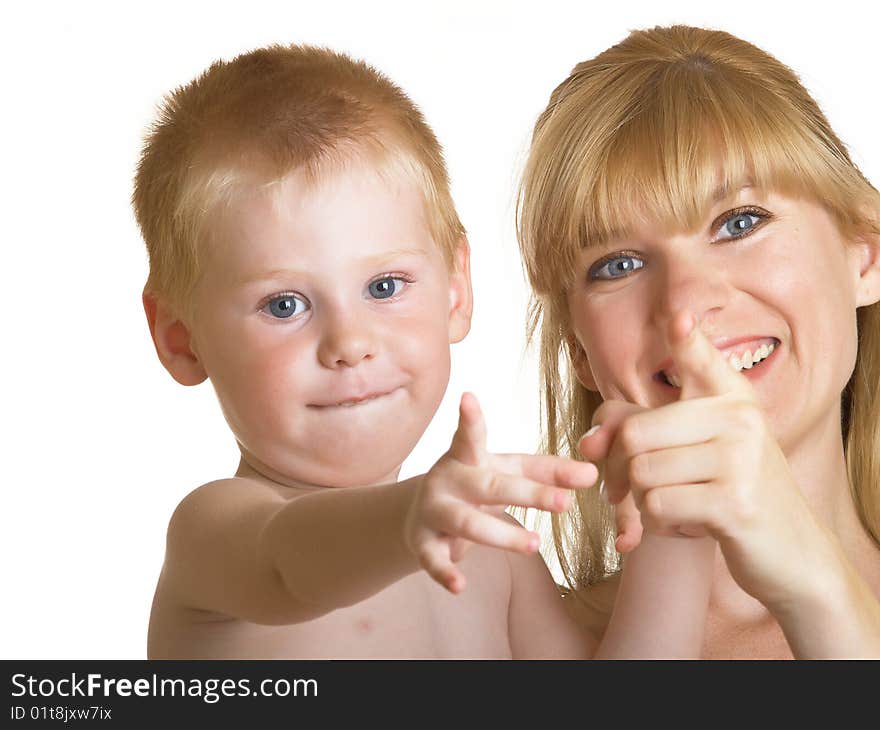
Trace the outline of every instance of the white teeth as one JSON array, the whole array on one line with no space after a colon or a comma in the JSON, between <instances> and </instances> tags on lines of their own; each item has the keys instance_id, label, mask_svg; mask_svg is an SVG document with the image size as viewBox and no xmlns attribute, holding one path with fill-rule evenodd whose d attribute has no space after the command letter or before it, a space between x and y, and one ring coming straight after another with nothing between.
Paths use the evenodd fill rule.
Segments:
<instances>
[{"instance_id":1,"label":"white teeth","mask_svg":"<svg viewBox=\"0 0 880 730\"><path fill-rule=\"evenodd\" d=\"M775 350L775 342L768 345L763 345L756 349L754 353L747 349L743 354L741 358L736 355L732 355L727 359L732 368L739 372L743 369L750 369L760 362L767 358ZM681 388L681 382L677 376L663 372L662 374L670 384L677 388Z\"/></svg>"},{"instance_id":2,"label":"white teeth","mask_svg":"<svg viewBox=\"0 0 880 730\"><path fill-rule=\"evenodd\" d=\"M775 350L775 343L768 345L763 345L757 349L754 353L748 350L743 354L741 359L735 355L729 356L729 363L735 370L739 371L743 369L751 369L753 366L767 358Z\"/></svg>"}]
</instances>

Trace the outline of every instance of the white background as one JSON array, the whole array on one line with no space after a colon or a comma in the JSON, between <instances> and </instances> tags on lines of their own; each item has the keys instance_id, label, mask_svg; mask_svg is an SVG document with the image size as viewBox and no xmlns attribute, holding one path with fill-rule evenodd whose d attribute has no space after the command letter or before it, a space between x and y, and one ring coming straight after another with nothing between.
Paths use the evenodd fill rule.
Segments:
<instances>
[{"instance_id":1,"label":"white background","mask_svg":"<svg viewBox=\"0 0 880 730\"><path fill-rule=\"evenodd\" d=\"M154 2L146 3L16 3L5 8L0 40L2 110L0 121L2 356L2 601L0 655L5 658L144 658L151 598L163 557L165 527L176 502L200 483L233 474L239 456L209 384L187 389L172 380L155 357L140 301L148 260L128 203L140 140L163 94L193 77L212 62L271 42L323 44L361 57L392 77L422 108L445 148L457 206L472 241L475 312L471 335L453 350L453 377L438 416L404 468L403 477L425 470L444 450L454 429L457 401L463 389L477 393L488 417L490 449L532 451L537 447L537 376L533 358L525 353L524 326L527 296L513 233L515 186L534 120L573 65L622 39L632 29L677 22L724 29L761 46L798 71L870 180L880 182L876 30L867 2L836 2L822 10L764 2L539 2L486 4L459 2Z\"/></svg>"}]
</instances>

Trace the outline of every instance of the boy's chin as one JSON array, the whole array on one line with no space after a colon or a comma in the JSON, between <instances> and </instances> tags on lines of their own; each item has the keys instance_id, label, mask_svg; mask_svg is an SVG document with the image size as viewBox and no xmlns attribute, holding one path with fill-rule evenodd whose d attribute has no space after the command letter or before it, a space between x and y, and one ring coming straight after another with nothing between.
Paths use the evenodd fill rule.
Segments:
<instances>
[{"instance_id":1,"label":"boy's chin","mask_svg":"<svg viewBox=\"0 0 880 730\"><path fill-rule=\"evenodd\" d=\"M320 463L316 463L291 465L290 473L296 476L295 481L304 482L312 486L330 488L344 488L391 483L396 482L405 455L398 457L391 455L387 458L377 458L376 450L370 459L370 451L366 449L347 454L343 458L324 460Z\"/></svg>"},{"instance_id":2,"label":"boy's chin","mask_svg":"<svg viewBox=\"0 0 880 730\"><path fill-rule=\"evenodd\" d=\"M392 483L397 481L401 466L409 451L401 456L388 454L386 458L377 458L378 449L364 448L352 452L320 455L313 453L304 458L277 459L267 458L263 460L247 452L242 451L242 462L236 476L264 478L280 485L296 488L344 488ZM367 456L372 453L372 459Z\"/></svg>"}]
</instances>

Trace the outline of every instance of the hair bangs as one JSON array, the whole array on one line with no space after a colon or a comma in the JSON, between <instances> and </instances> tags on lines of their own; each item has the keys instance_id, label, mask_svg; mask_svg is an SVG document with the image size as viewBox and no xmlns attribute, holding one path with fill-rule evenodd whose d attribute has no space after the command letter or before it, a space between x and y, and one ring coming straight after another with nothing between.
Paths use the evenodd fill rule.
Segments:
<instances>
[{"instance_id":1,"label":"hair bangs","mask_svg":"<svg viewBox=\"0 0 880 730\"><path fill-rule=\"evenodd\" d=\"M694 231L704 222L708 209L746 186L827 201L833 199L835 186L829 185L829 177L838 177L828 149L816 149L815 141L802 135L789 106L766 94L758 94L747 85L731 83L722 73L685 73L675 66L664 69L650 93L639 99L639 110L619 126L593 160L585 160L580 176L582 196L577 205L581 223L575 243L578 248L600 245L649 225L669 232Z\"/></svg>"}]
</instances>

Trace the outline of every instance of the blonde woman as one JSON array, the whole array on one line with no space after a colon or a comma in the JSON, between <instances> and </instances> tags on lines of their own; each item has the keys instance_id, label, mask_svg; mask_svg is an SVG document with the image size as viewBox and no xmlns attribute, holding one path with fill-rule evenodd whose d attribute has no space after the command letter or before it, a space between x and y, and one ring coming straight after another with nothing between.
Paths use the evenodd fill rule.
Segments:
<instances>
[{"instance_id":1,"label":"blonde woman","mask_svg":"<svg viewBox=\"0 0 880 730\"><path fill-rule=\"evenodd\" d=\"M519 243L535 297L529 329L539 343L547 451L603 459L607 503L633 500L646 533L689 542L689 556L678 568L704 574L707 589L692 596L704 616L703 657L751 658L880 656L880 234L880 195L858 170L819 108L791 70L761 50L724 32L678 26L639 31L575 69L555 90L535 127L519 200ZM616 547L614 512L598 493L582 492L571 514L553 516L554 541L579 614L597 637L607 629L614 599L629 585L621 556L639 542L641 526L620 520Z\"/></svg>"}]
</instances>

